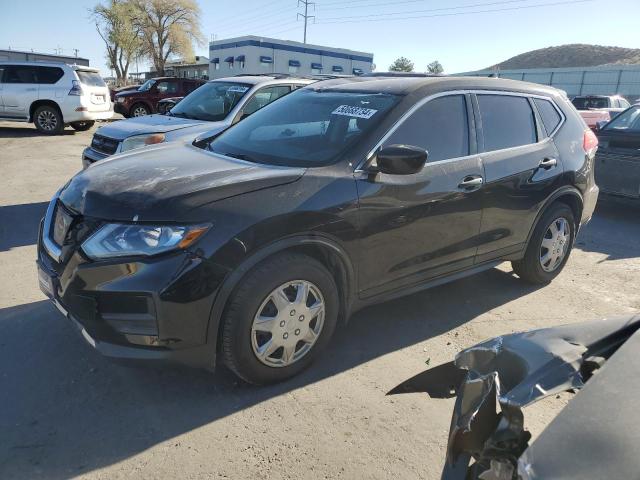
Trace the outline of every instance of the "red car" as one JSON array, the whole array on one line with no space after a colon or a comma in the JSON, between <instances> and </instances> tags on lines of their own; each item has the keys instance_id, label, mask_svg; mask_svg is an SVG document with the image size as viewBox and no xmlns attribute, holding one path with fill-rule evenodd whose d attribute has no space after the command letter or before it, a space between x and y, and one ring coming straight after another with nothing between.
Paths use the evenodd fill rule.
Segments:
<instances>
[{"instance_id":1,"label":"red car","mask_svg":"<svg viewBox=\"0 0 640 480\"><path fill-rule=\"evenodd\" d=\"M182 97L187 95L206 82L205 80L191 79L172 77L159 77L148 80L137 89L120 92L115 95L114 111L128 117L135 117L147 115L157 112L157 105L160 100L172 97Z\"/></svg>"}]
</instances>

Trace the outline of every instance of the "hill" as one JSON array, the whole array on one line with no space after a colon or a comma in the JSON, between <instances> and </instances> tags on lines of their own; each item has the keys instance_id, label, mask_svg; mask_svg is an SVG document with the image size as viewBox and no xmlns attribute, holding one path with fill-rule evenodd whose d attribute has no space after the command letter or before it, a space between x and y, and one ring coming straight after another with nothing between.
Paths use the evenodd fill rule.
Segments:
<instances>
[{"instance_id":1,"label":"hill","mask_svg":"<svg viewBox=\"0 0 640 480\"><path fill-rule=\"evenodd\" d=\"M609 64L640 64L640 49L635 49L607 46L583 44L570 44L561 46L549 47L520 54L490 68L511 69L534 68L556 68L597 66Z\"/></svg>"}]
</instances>

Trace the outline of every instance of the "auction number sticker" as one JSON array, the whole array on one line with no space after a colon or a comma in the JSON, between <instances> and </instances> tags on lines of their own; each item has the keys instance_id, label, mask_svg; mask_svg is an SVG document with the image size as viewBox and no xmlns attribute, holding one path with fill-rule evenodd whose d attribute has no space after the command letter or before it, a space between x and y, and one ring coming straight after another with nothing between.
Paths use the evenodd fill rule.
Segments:
<instances>
[{"instance_id":1,"label":"auction number sticker","mask_svg":"<svg viewBox=\"0 0 640 480\"><path fill-rule=\"evenodd\" d=\"M335 115L340 115L358 118L369 119L375 114L378 110L359 107L346 105L341 105L331 113Z\"/></svg>"},{"instance_id":2,"label":"auction number sticker","mask_svg":"<svg viewBox=\"0 0 640 480\"><path fill-rule=\"evenodd\" d=\"M232 92L243 93L249 90L249 87L241 86L232 86L228 88L228 92Z\"/></svg>"}]
</instances>

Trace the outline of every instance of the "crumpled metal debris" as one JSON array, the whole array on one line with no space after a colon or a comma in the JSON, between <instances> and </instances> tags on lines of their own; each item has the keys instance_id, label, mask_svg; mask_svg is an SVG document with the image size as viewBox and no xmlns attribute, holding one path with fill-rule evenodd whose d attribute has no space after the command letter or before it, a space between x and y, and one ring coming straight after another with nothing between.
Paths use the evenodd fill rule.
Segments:
<instances>
[{"instance_id":1,"label":"crumpled metal debris","mask_svg":"<svg viewBox=\"0 0 640 480\"><path fill-rule=\"evenodd\" d=\"M517 479L518 459L527 448L531 435L525 428L522 408L547 396L570 390L579 390L591 376L640 326L640 315L542 329L496 337L460 352L455 361L432 368L408 380L392 390L389 394L424 392L435 398L456 398L449 435L446 460L441 479L452 480L458 479L509 480Z\"/></svg>"}]
</instances>

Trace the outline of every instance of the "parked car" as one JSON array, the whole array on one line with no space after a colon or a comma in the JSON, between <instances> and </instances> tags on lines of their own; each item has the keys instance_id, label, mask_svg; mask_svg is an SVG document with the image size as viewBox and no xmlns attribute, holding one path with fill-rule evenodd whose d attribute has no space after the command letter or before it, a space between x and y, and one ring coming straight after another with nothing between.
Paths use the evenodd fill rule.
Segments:
<instances>
[{"instance_id":1,"label":"parked car","mask_svg":"<svg viewBox=\"0 0 640 480\"><path fill-rule=\"evenodd\" d=\"M217 133L293 90L313 82L313 80L292 78L287 76L239 76L219 79L208 83L190 94L166 115L152 115L115 122L100 128L95 133L90 146L85 149L82 156L84 169L95 162L113 154L160 143L182 140L191 141L204 132Z\"/></svg>"},{"instance_id":2,"label":"parked car","mask_svg":"<svg viewBox=\"0 0 640 480\"><path fill-rule=\"evenodd\" d=\"M158 102L157 106L158 114L165 114L185 97L172 97L168 98L162 100Z\"/></svg>"},{"instance_id":3,"label":"parked car","mask_svg":"<svg viewBox=\"0 0 640 480\"><path fill-rule=\"evenodd\" d=\"M132 91L136 90L141 86L139 85L129 85L127 86L117 87L109 89L111 101L115 103L116 101L116 97L115 99L116 94L123 92Z\"/></svg>"},{"instance_id":4,"label":"parked car","mask_svg":"<svg viewBox=\"0 0 640 480\"><path fill-rule=\"evenodd\" d=\"M110 119L113 115L108 89L100 75L98 70L83 66L41 62L17 62L1 61L0 66L0 119L6 121L33 122L40 133L48 134L59 134L67 124L79 131L87 130L93 126L96 120Z\"/></svg>"},{"instance_id":5,"label":"parked car","mask_svg":"<svg viewBox=\"0 0 640 480\"><path fill-rule=\"evenodd\" d=\"M135 117L147 115L157 112L157 103L164 98L180 96L185 96L192 92L206 82L202 80L171 77L156 77L147 81L134 90L127 90L115 94L115 111L126 117Z\"/></svg>"},{"instance_id":6,"label":"parked car","mask_svg":"<svg viewBox=\"0 0 640 480\"><path fill-rule=\"evenodd\" d=\"M224 363L246 381L258 384L280 381L297 374L321 354L337 324L359 308L456 279L511 261L516 274L526 281L545 284L555 278L565 266L580 226L590 219L599 193L592 172L597 140L566 97L554 88L509 80L455 77L409 78L352 78L317 82L283 97L218 135L191 143L177 142L145 148L98 163L75 176L51 199L37 243L40 287L68 317L78 324L86 339L106 356L173 360L213 368L217 352Z\"/></svg>"},{"instance_id":7,"label":"parked car","mask_svg":"<svg viewBox=\"0 0 640 480\"><path fill-rule=\"evenodd\" d=\"M587 96L577 96L573 98L572 102L590 128L594 131L598 123L610 121L615 115L623 111L630 106L629 102L621 96L585 95Z\"/></svg>"},{"instance_id":8,"label":"parked car","mask_svg":"<svg viewBox=\"0 0 640 480\"><path fill-rule=\"evenodd\" d=\"M600 146L597 153L595 170L596 180L604 193L636 199L640 199L640 105L635 105L620 114L610 122L598 129L597 134Z\"/></svg>"}]
</instances>

